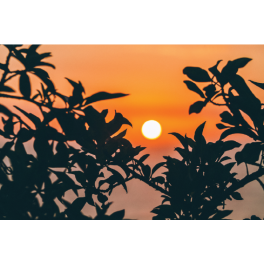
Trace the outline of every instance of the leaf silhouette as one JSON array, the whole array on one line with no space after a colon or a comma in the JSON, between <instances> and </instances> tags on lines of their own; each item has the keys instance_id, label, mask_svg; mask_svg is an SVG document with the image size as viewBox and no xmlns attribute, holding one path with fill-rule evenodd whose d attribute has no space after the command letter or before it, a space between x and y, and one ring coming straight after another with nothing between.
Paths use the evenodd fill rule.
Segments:
<instances>
[{"instance_id":1,"label":"leaf silhouette","mask_svg":"<svg viewBox=\"0 0 264 264\"><path fill-rule=\"evenodd\" d=\"M15 90L8 86L4 85L2 86L0 86L0 92L15 92Z\"/></svg>"},{"instance_id":2,"label":"leaf silhouette","mask_svg":"<svg viewBox=\"0 0 264 264\"><path fill-rule=\"evenodd\" d=\"M100 92L96 93L86 98L85 97L84 105L87 105L98 101L111 99L123 97L129 95L129 94L118 93L114 93L110 94L112 93L103 92Z\"/></svg>"},{"instance_id":3,"label":"leaf silhouette","mask_svg":"<svg viewBox=\"0 0 264 264\"><path fill-rule=\"evenodd\" d=\"M21 112L29 119L34 123L36 127L39 127L41 123L40 119L36 116L30 113L28 113L22 109L17 106L13 106L16 108Z\"/></svg>"},{"instance_id":4,"label":"leaf silhouette","mask_svg":"<svg viewBox=\"0 0 264 264\"><path fill-rule=\"evenodd\" d=\"M228 210L220 211L220 210L210 219L215 220L220 220L229 215L234 211L232 210Z\"/></svg>"},{"instance_id":5,"label":"leaf silhouette","mask_svg":"<svg viewBox=\"0 0 264 264\"><path fill-rule=\"evenodd\" d=\"M203 108L204 106L205 108L206 103L203 101L198 101L196 102L190 106L189 110L189 114L194 113L200 113Z\"/></svg>"},{"instance_id":6,"label":"leaf silhouette","mask_svg":"<svg viewBox=\"0 0 264 264\"><path fill-rule=\"evenodd\" d=\"M198 126L198 127L195 132L194 139L197 143L198 142L202 140L203 138L204 140L202 133L203 135L203 131L206 121L205 122Z\"/></svg>"},{"instance_id":7,"label":"leaf silhouette","mask_svg":"<svg viewBox=\"0 0 264 264\"><path fill-rule=\"evenodd\" d=\"M236 200L243 200L243 198L242 198L240 193L236 192L235 192L230 195Z\"/></svg>"},{"instance_id":8,"label":"leaf silhouette","mask_svg":"<svg viewBox=\"0 0 264 264\"><path fill-rule=\"evenodd\" d=\"M185 138L181 135L178 133L174 132L172 133L168 133L176 137L184 147L185 148L187 148L188 144L186 138Z\"/></svg>"},{"instance_id":9,"label":"leaf silhouette","mask_svg":"<svg viewBox=\"0 0 264 264\"><path fill-rule=\"evenodd\" d=\"M216 127L221 130L221 129L230 128L229 126L225 126L224 124L219 123L215 125L217 126Z\"/></svg>"},{"instance_id":10,"label":"leaf silhouette","mask_svg":"<svg viewBox=\"0 0 264 264\"><path fill-rule=\"evenodd\" d=\"M184 82L187 86L189 90L193 91L200 95L202 98L206 98L205 97L203 93L198 87L196 84L190 81L184 81Z\"/></svg>"},{"instance_id":11,"label":"leaf silhouette","mask_svg":"<svg viewBox=\"0 0 264 264\"><path fill-rule=\"evenodd\" d=\"M198 67L185 67L183 71L183 73L187 75L188 77L194 81L199 82L210 82L211 80L211 79L206 70L202 69Z\"/></svg>"},{"instance_id":12,"label":"leaf silhouette","mask_svg":"<svg viewBox=\"0 0 264 264\"><path fill-rule=\"evenodd\" d=\"M262 89L264 89L264 83L260 83L249 80L249 81Z\"/></svg>"},{"instance_id":13,"label":"leaf silhouette","mask_svg":"<svg viewBox=\"0 0 264 264\"><path fill-rule=\"evenodd\" d=\"M123 219L125 214L125 210L121 210L113 213L109 216L109 220L121 220Z\"/></svg>"},{"instance_id":14,"label":"leaf silhouette","mask_svg":"<svg viewBox=\"0 0 264 264\"><path fill-rule=\"evenodd\" d=\"M245 145L243 149L235 154L235 158L237 162L238 165L243 162L251 164L253 164L258 161L262 147L260 143L258 142L253 142Z\"/></svg>"},{"instance_id":15,"label":"leaf silhouette","mask_svg":"<svg viewBox=\"0 0 264 264\"><path fill-rule=\"evenodd\" d=\"M230 128L226 130L221 134L220 139L221 140L222 140L228 136L234 134L243 134L248 136L255 140L259 139L258 138L257 136L252 130L246 129L242 127L234 127Z\"/></svg>"},{"instance_id":16,"label":"leaf silhouette","mask_svg":"<svg viewBox=\"0 0 264 264\"><path fill-rule=\"evenodd\" d=\"M31 86L29 78L26 72L22 72L20 75L19 84L21 94L26 98L30 98L31 92Z\"/></svg>"},{"instance_id":17,"label":"leaf silhouette","mask_svg":"<svg viewBox=\"0 0 264 264\"><path fill-rule=\"evenodd\" d=\"M152 171L152 175L160 168L166 164L166 162L159 162L161 163L157 163L153 168Z\"/></svg>"}]
</instances>

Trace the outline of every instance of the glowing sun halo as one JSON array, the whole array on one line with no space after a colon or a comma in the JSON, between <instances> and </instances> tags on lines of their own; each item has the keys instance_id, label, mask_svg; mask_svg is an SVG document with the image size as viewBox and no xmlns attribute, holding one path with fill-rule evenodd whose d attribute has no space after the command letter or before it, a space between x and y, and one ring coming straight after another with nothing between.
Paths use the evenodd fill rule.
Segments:
<instances>
[{"instance_id":1,"label":"glowing sun halo","mask_svg":"<svg viewBox=\"0 0 264 264\"><path fill-rule=\"evenodd\" d=\"M142 134L148 139L154 139L158 138L161 134L161 126L157 121L153 120L149 120L144 123L142 127Z\"/></svg>"}]
</instances>

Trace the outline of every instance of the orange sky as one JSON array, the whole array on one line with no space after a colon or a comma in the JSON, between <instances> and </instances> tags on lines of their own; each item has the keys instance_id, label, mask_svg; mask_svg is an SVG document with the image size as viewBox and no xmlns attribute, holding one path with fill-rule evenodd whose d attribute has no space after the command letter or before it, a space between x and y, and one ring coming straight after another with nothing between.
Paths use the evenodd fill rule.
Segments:
<instances>
[{"instance_id":1,"label":"orange sky","mask_svg":"<svg viewBox=\"0 0 264 264\"><path fill-rule=\"evenodd\" d=\"M109 121L114 115L115 110L121 113L133 124L133 128L128 127L126 138L130 140L134 146L140 145L148 148L141 154L151 154L147 161L152 166L156 163L162 161L162 155L174 155L174 148L180 146L178 140L167 133L176 132L192 137L197 126L207 120L204 132L207 141L213 141L219 139L220 133L214 125L220 121L219 113L227 109L209 105L199 114L188 115L189 106L200 99L199 95L189 91L183 81L189 79L182 73L185 66L195 66L207 69L215 65L218 60L224 60L220 63L219 68L223 67L228 60L232 60L242 57L248 57L254 59L238 72L247 82L252 91L262 100L263 96L261 89L248 82L249 79L258 82L264 82L264 45L139 45L43 45L37 51L42 52L52 52L52 57L45 60L55 65L57 70L46 68L57 89L62 93L71 94L72 89L65 77L69 78L75 81L81 81L85 89L87 96L100 91L129 93L127 97L99 102L92 105L98 110L109 109ZM141 128L144 122L151 119L158 121L162 127L162 134L157 140L147 140L141 133ZM0 51L1 62L5 52L1 46ZM33 81L36 89L40 88L40 84ZM19 80L14 80L12 84L17 85ZM201 83L200 88L206 86ZM159 205L155 202L154 206Z\"/></svg>"},{"instance_id":2,"label":"orange sky","mask_svg":"<svg viewBox=\"0 0 264 264\"><path fill-rule=\"evenodd\" d=\"M199 95L189 91L183 81L189 79L182 72L185 66L197 66L206 69L214 65L218 60L223 59L219 66L223 67L227 61L242 57L248 57L254 59L244 68L238 71L246 81L250 79L259 82L264 82L262 71L264 67L264 46L260 45L133 45L44 45L39 48L39 52L51 52L53 56L46 60L56 65L56 70L47 68L51 78L55 83L55 87L62 92L71 93L71 86L64 77L67 77L75 81L81 81L88 95L101 91L129 93L127 97L95 103L94 107L99 110L106 108L109 109L109 118L113 117L115 110L122 113L133 125L133 129L128 127L127 137L133 144L148 147L143 153L150 153L149 162L156 163L156 158L171 154L174 148L180 144L175 138L167 133L176 132L192 136L197 126L207 120L204 132L207 140L217 140L221 135L214 125L220 121L219 113L226 109L208 105L200 114L188 114L189 105L200 99ZM149 140L144 138L141 133L141 128L144 122L151 119L157 120L162 125L162 135L156 140ZM255 94L262 96L259 88L249 84ZM203 83L199 86L203 89Z\"/></svg>"}]
</instances>

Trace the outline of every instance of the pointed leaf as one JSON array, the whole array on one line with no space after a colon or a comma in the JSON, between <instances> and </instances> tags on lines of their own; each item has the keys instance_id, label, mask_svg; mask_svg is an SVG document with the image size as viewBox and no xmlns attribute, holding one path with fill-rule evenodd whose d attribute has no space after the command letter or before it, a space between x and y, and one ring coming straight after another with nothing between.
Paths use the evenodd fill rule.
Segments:
<instances>
[{"instance_id":1,"label":"pointed leaf","mask_svg":"<svg viewBox=\"0 0 264 264\"><path fill-rule=\"evenodd\" d=\"M153 167L152 171L152 175L160 168L166 164L166 162L161 162L157 164Z\"/></svg>"},{"instance_id":2,"label":"pointed leaf","mask_svg":"<svg viewBox=\"0 0 264 264\"><path fill-rule=\"evenodd\" d=\"M259 87L264 90L264 83L260 83L249 80L249 81Z\"/></svg>"},{"instance_id":3,"label":"pointed leaf","mask_svg":"<svg viewBox=\"0 0 264 264\"><path fill-rule=\"evenodd\" d=\"M103 92L100 92L96 93L84 99L86 100L84 104L85 105L87 105L98 101L112 99L122 97L129 95L129 94L118 93L114 93L110 94L112 93Z\"/></svg>"},{"instance_id":4,"label":"pointed leaf","mask_svg":"<svg viewBox=\"0 0 264 264\"><path fill-rule=\"evenodd\" d=\"M216 127L221 130L221 129L230 128L230 127L223 125L225 124L219 123L215 125L217 126Z\"/></svg>"},{"instance_id":5,"label":"pointed leaf","mask_svg":"<svg viewBox=\"0 0 264 264\"><path fill-rule=\"evenodd\" d=\"M240 193L238 192L234 192L230 195L236 200L243 200L243 199Z\"/></svg>"},{"instance_id":6,"label":"pointed leaf","mask_svg":"<svg viewBox=\"0 0 264 264\"><path fill-rule=\"evenodd\" d=\"M125 214L125 210L124 209L119 211L118 211L111 214L109 218L109 220L121 220L123 219Z\"/></svg>"},{"instance_id":7,"label":"pointed leaf","mask_svg":"<svg viewBox=\"0 0 264 264\"><path fill-rule=\"evenodd\" d=\"M142 156L138 161L138 163L143 163L150 155L151 154L146 154Z\"/></svg>"},{"instance_id":8,"label":"pointed leaf","mask_svg":"<svg viewBox=\"0 0 264 264\"><path fill-rule=\"evenodd\" d=\"M8 86L0 86L0 92L14 92L16 91L12 88Z\"/></svg>"},{"instance_id":9,"label":"pointed leaf","mask_svg":"<svg viewBox=\"0 0 264 264\"><path fill-rule=\"evenodd\" d=\"M36 116L30 113L28 113L22 109L16 106L13 106L16 108L21 112L29 119L34 123L36 127L40 127L39 126L41 123L40 119Z\"/></svg>"},{"instance_id":10,"label":"pointed leaf","mask_svg":"<svg viewBox=\"0 0 264 264\"><path fill-rule=\"evenodd\" d=\"M31 92L31 86L29 78L26 72L22 72L20 76L19 83L20 91L22 95L26 98L30 98Z\"/></svg>"},{"instance_id":11,"label":"pointed leaf","mask_svg":"<svg viewBox=\"0 0 264 264\"><path fill-rule=\"evenodd\" d=\"M221 140L222 140L228 136L234 134L243 134L248 136L255 140L259 139L258 138L258 137L252 130L246 129L242 127L234 127L230 128L226 130L221 134L220 139Z\"/></svg>"},{"instance_id":12,"label":"pointed leaf","mask_svg":"<svg viewBox=\"0 0 264 264\"><path fill-rule=\"evenodd\" d=\"M187 86L189 90L196 92L198 94L203 98L205 98L204 94L203 93L198 86L194 83L190 81L184 81L184 82Z\"/></svg>"},{"instance_id":13,"label":"pointed leaf","mask_svg":"<svg viewBox=\"0 0 264 264\"><path fill-rule=\"evenodd\" d=\"M229 215L234 211L232 210L226 210L222 211L219 211L210 219L215 220L220 220Z\"/></svg>"},{"instance_id":14,"label":"pointed leaf","mask_svg":"<svg viewBox=\"0 0 264 264\"><path fill-rule=\"evenodd\" d=\"M196 142L199 142L201 138L203 135L202 136L203 132L203 131L206 121L205 122L198 126L198 127L195 132L194 139Z\"/></svg>"},{"instance_id":15,"label":"pointed leaf","mask_svg":"<svg viewBox=\"0 0 264 264\"><path fill-rule=\"evenodd\" d=\"M206 104L204 101L198 101L196 102L190 106L189 110L189 114L194 113L200 113L203 108Z\"/></svg>"},{"instance_id":16,"label":"pointed leaf","mask_svg":"<svg viewBox=\"0 0 264 264\"><path fill-rule=\"evenodd\" d=\"M172 133L168 133L176 137L180 142L183 146L185 148L187 148L188 144L187 143L186 138L179 134L179 133L174 132Z\"/></svg>"},{"instance_id":17,"label":"pointed leaf","mask_svg":"<svg viewBox=\"0 0 264 264\"><path fill-rule=\"evenodd\" d=\"M185 69L184 67L183 73L187 75L188 77L194 81L199 82L210 82L211 80L211 79L206 70L202 69L198 67L186 67Z\"/></svg>"}]
</instances>

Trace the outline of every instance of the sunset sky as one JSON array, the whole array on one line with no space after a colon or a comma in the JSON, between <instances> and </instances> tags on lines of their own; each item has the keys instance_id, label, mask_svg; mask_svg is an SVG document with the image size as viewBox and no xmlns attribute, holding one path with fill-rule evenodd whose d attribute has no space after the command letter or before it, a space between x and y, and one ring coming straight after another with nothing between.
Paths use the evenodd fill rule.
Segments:
<instances>
[{"instance_id":1,"label":"sunset sky","mask_svg":"<svg viewBox=\"0 0 264 264\"><path fill-rule=\"evenodd\" d=\"M58 91L67 95L72 94L72 87L64 77L77 81L82 81L87 96L100 91L104 91L112 93L124 93L130 95L122 98L98 102L92 105L98 110L109 109L107 120L112 120L115 111L122 113L132 124L134 128L123 126L128 129L126 137L135 146L141 145L147 148L141 154L149 153L150 157L145 161L152 167L158 162L163 161L163 155L175 156L174 148L180 146L179 140L167 133L176 132L193 137L195 129L206 120L204 134L207 141L216 141L220 135L220 131L216 128L215 124L220 122L219 114L227 108L209 105L199 114L188 114L189 106L200 99L199 95L187 89L183 81L189 78L183 74L183 69L187 66L194 66L207 69L215 65L218 60L224 60L220 63L219 68L224 67L228 60L232 60L242 57L246 57L254 59L238 72L247 82L252 91L262 100L264 95L261 89L248 82L249 79L258 82L264 82L264 45L259 45L43 45L37 50L41 52L52 52L52 57L44 60L55 65L56 69L45 67ZM113 204L113 210L122 208L126 203L131 204L125 216L139 218L151 218L150 210L161 201L160 194L143 185L134 183L128 183L130 187L128 196L122 189L113 192L112 197L117 202ZM161 136L155 140L146 139L141 132L141 128L144 122L149 120L156 120L161 124L162 130ZM264 198L260 188L257 198L257 202L263 202ZM40 89L40 84L32 78L34 86L33 90ZM0 51L0 59L4 58L5 50L1 46ZM140 211L136 210L138 203L143 204ZM246 142L248 138L240 137L241 142ZM18 85L18 79L13 81L12 85ZM199 88L203 88L206 84L201 83ZM119 194L126 198L119 200ZM252 212L256 215L256 209L252 208ZM243 214L242 210L238 213L239 217ZM250 203L254 204L251 197ZM14 67L20 66L14 63Z\"/></svg>"}]
</instances>

